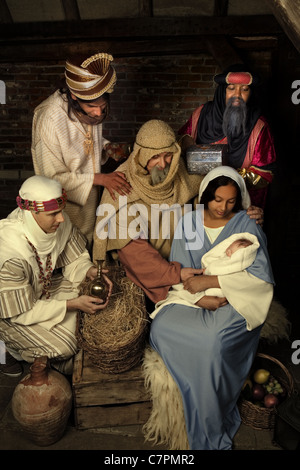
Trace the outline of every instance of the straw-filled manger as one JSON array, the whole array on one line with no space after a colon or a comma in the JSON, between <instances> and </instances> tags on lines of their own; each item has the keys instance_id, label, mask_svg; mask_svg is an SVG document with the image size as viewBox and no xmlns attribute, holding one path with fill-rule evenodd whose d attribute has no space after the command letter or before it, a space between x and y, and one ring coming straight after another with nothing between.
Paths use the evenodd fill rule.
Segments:
<instances>
[{"instance_id":1,"label":"straw-filled manger","mask_svg":"<svg viewBox=\"0 0 300 470\"><path fill-rule=\"evenodd\" d=\"M119 271L110 276L116 286L118 292L111 296L108 306L94 315L88 315L79 311L77 325L77 333L78 347L86 351L94 364L106 373L119 373L127 371L137 365L142 359L145 347L149 329L149 322L145 304L145 299L143 291L137 286L120 271ZM81 283L80 293L83 294L87 292L88 282Z\"/></svg>"}]
</instances>

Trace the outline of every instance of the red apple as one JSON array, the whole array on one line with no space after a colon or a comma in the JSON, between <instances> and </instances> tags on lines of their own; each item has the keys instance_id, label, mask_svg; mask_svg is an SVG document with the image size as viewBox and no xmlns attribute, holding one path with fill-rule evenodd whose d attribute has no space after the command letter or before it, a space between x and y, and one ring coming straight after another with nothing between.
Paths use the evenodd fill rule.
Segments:
<instances>
[{"instance_id":1,"label":"red apple","mask_svg":"<svg viewBox=\"0 0 300 470\"><path fill-rule=\"evenodd\" d=\"M266 394L264 398L264 404L266 408L272 408L278 405L279 401L277 397L273 394Z\"/></svg>"},{"instance_id":2,"label":"red apple","mask_svg":"<svg viewBox=\"0 0 300 470\"><path fill-rule=\"evenodd\" d=\"M254 400L257 401L262 400L264 397L266 393L265 388L260 384L254 383L252 389L252 395Z\"/></svg>"}]
</instances>

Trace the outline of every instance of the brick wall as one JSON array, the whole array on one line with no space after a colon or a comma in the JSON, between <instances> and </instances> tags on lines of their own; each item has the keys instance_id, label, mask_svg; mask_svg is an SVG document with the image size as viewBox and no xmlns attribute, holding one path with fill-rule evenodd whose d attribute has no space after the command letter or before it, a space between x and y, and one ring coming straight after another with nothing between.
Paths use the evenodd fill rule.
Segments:
<instances>
[{"instance_id":1,"label":"brick wall","mask_svg":"<svg viewBox=\"0 0 300 470\"><path fill-rule=\"evenodd\" d=\"M165 120L176 130L185 122L196 106L212 98L214 93L213 75L220 71L213 58L207 54L187 55L123 58L114 60L118 78L117 86L111 97L111 115L105 123L104 134L109 140L133 142L137 131L147 119L158 118ZM298 161L298 151L293 150L294 143L297 139L300 119L300 108L291 104L291 82L300 77L299 54L290 54L290 47L280 48L279 59L275 57L279 51L260 51L244 52L244 60L262 73L266 84L263 98L269 119L275 121L275 132L279 172L270 188L269 215L269 223L265 222L273 268L277 284L277 289L284 304L291 303L298 284L299 249L293 249L290 255L291 241L287 239L287 234L292 234L294 241L299 239L295 224L295 217L293 213L287 217L287 201L296 201L299 193L299 173L296 169L291 173L291 162L293 169ZM6 84L6 104L0 104L0 218L5 218L16 206L15 201L21 182L33 173L30 150L32 117L35 106L53 92L64 71L64 63L41 63L0 64L0 79ZM285 263L280 260L292 259L295 266L287 278Z\"/></svg>"},{"instance_id":2,"label":"brick wall","mask_svg":"<svg viewBox=\"0 0 300 470\"><path fill-rule=\"evenodd\" d=\"M118 79L117 85L111 97L111 114L104 125L104 134L109 140L117 142L124 141L133 142L137 131L144 122L150 119L159 118L169 123L175 131L181 127L195 108L213 97L214 91L213 75L220 71L213 58L206 54L185 56L181 55L171 56L121 58L114 61ZM15 198L22 182L33 173L30 149L31 141L31 127L34 108L54 91L64 71L64 63L41 63L0 64L0 79L6 84L6 104L0 104L0 218L6 217L9 212L15 208ZM270 62L270 55L258 54L254 60L267 75Z\"/></svg>"}]
</instances>

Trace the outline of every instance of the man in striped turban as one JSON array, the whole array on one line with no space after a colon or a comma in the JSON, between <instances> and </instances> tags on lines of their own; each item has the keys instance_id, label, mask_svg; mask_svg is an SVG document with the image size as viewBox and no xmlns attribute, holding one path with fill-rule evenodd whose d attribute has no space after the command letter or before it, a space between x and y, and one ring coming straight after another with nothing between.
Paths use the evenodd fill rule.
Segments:
<instances>
[{"instance_id":1,"label":"man in striped turban","mask_svg":"<svg viewBox=\"0 0 300 470\"><path fill-rule=\"evenodd\" d=\"M77 226L87 238L91 249L92 239L96 215L96 208L100 198L100 190L105 186L113 197L115 191L122 195L129 194L130 186L121 172L103 173L101 169L108 159L105 152L111 143L102 136L102 124L109 112L110 95L113 91L116 83L116 73L114 68L111 64L113 57L106 53L97 53L83 60L78 58L66 61L64 82L62 87L44 101L35 109L33 121L32 136L32 155L35 173L41 175L58 180L66 190L68 194L68 200L66 210L72 222Z\"/></svg>"}]
</instances>

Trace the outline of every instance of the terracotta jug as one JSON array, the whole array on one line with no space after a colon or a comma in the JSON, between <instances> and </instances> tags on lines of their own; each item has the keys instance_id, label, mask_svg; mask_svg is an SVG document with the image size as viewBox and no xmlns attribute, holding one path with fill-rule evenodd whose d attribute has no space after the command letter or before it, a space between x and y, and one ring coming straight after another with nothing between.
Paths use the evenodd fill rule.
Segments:
<instances>
[{"instance_id":1,"label":"terracotta jug","mask_svg":"<svg viewBox=\"0 0 300 470\"><path fill-rule=\"evenodd\" d=\"M72 406L72 393L70 385L67 379L60 373L50 369L47 356L36 358L30 369L30 373L21 380L14 391L12 399L12 409L14 417L18 421L30 440L41 446L47 446L53 444L61 438L65 430Z\"/></svg>"}]
</instances>

